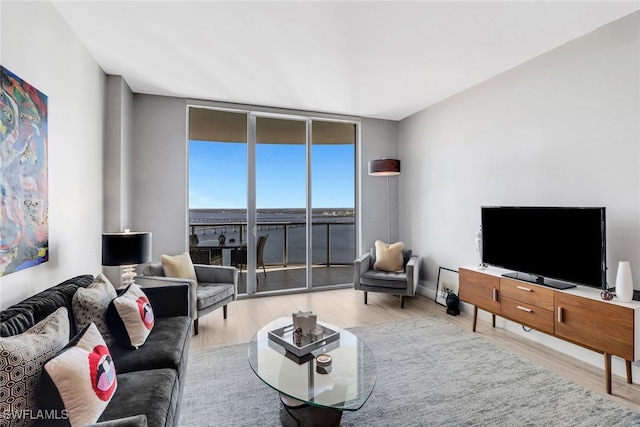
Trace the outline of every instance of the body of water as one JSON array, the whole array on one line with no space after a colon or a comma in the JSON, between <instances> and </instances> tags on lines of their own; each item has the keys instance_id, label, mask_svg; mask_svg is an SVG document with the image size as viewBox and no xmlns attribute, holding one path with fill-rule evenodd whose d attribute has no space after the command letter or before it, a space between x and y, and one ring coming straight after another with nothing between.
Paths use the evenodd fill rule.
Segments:
<instances>
[{"instance_id":1,"label":"body of water","mask_svg":"<svg viewBox=\"0 0 640 427\"><path fill-rule=\"evenodd\" d=\"M285 244L288 243L287 264L306 263L306 215L304 209L271 209L257 211L257 236L268 235L264 253L265 264L283 264L285 260ZM329 264L351 264L355 258L355 218L353 209L319 209L313 210L312 221L312 263L327 263L327 247L329 247ZM224 233L226 244L246 243L246 210L234 209L192 209L190 213L190 222L192 230L198 238L199 245L210 246L219 246L219 236ZM287 238L285 242L285 228Z\"/></svg>"}]
</instances>

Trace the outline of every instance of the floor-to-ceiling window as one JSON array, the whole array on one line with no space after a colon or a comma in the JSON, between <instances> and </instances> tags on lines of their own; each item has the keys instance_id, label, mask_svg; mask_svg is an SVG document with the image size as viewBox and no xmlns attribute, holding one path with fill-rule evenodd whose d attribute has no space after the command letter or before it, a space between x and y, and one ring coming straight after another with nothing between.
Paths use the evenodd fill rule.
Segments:
<instances>
[{"instance_id":1,"label":"floor-to-ceiling window","mask_svg":"<svg viewBox=\"0 0 640 427\"><path fill-rule=\"evenodd\" d=\"M189 107L189 191L191 255L211 264L234 265L240 269L239 293L266 293L344 284L352 282L352 263L355 256L355 176L356 124L308 117L225 111L198 107Z\"/></svg>"},{"instance_id":2,"label":"floor-to-ceiling window","mask_svg":"<svg viewBox=\"0 0 640 427\"><path fill-rule=\"evenodd\" d=\"M247 234L247 190L248 186L247 159L247 113L226 111L201 108L189 108L189 216L190 254L194 262L217 265L236 265L243 268L246 266L245 253ZM246 283L243 279L239 292L246 293Z\"/></svg>"}]
</instances>

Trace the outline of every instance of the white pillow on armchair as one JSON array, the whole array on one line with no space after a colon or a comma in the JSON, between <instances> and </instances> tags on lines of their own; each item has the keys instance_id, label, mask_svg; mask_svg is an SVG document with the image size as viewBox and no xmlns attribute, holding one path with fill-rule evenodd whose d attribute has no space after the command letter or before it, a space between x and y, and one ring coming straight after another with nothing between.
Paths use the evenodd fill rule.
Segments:
<instances>
[{"instance_id":1,"label":"white pillow on armchair","mask_svg":"<svg viewBox=\"0 0 640 427\"><path fill-rule=\"evenodd\" d=\"M404 261L402 252L405 246L404 242L399 242L391 244L378 240L375 242L376 260L373 267L375 270L379 270L391 272L404 272Z\"/></svg>"}]
</instances>

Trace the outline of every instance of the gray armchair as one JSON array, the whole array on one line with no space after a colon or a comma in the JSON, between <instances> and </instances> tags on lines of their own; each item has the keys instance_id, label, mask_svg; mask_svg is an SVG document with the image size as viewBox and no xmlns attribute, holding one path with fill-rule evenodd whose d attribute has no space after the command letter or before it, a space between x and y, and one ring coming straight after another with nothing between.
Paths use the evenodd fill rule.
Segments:
<instances>
[{"instance_id":1,"label":"gray armchair","mask_svg":"<svg viewBox=\"0 0 640 427\"><path fill-rule=\"evenodd\" d=\"M404 308L404 296L414 296L417 287L419 276L419 256L413 255L411 249L403 249L402 253L403 259L404 271L400 272L391 272L374 270L373 266L376 260L375 247L372 247L369 252L361 256L354 261L354 289L364 291L364 303L367 304L367 292L379 292L388 293L400 296L401 308Z\"/></svg>"},{"instance_id":2,"label":"gray armchair","mask_svg":"<svg viewBox=\"0 0 640 427\"><path fill-rule=\"evenodd\" d=\"M198 335L198 322L199 318L210 312L222 307L224 319L227 319L227 304L237 298L238 271L235 267L194 264L197 280L171 277L165 277L162 263L150 263L142 268L142 275L136 277L135 282L142 287L161 286L178 283L187 283L189 287L189 309L190 315L194 322L194 334Z\"/></svg>"}]
</instances>

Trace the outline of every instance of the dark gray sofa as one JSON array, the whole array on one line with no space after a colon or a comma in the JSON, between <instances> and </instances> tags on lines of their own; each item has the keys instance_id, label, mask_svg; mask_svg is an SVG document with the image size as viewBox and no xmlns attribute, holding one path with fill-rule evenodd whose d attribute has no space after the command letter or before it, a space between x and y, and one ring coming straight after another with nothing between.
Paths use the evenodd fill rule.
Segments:
<instances>
[{"instance_id":1,"label":"dark gray sofa","mask_svg":"<svg viewBox=\"0 0 640 427\"><path fill-rule=\"evenodd\" d=\"M96 425L103 426L178 426L180 405L188 359L191 330L191 319L189 315L189 301L188 284L177 285L143 289L149 300L154 312L155 324L145 343L138 350L116 343L109 347L116 369L118 383L116 391ZM85 287L92 283L94 276L84 275L75 277L24 300L0 312L0 336L10 336L22 333L62 306L68 309L70 320L70 339L76 334L72 305L73 294L80 287ZM52 425L53 420L46 420L45 425Z\"/></svg>"}]
</instances>

